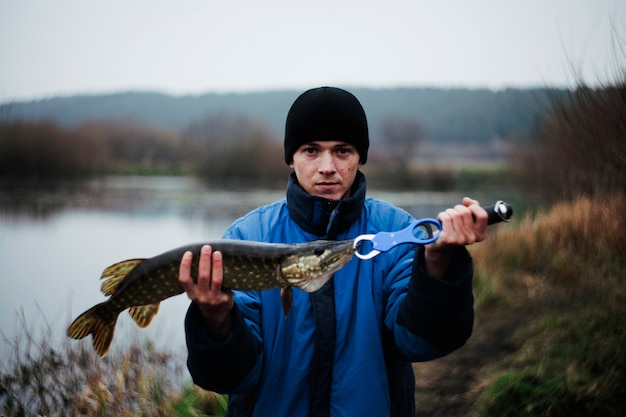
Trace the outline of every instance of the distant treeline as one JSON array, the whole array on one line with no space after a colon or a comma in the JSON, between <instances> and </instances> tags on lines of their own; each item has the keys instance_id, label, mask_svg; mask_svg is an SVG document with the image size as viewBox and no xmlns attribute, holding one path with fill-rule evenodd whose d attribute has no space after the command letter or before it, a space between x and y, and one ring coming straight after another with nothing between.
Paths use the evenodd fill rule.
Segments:
<instances>
[{"instance_id":1,"label":"distant treeline","mask_svg":"<svg viewBox=\"0 0 626 417\"><path fill-rule=\"evenodd\" d=\"M73 178L110 173L126 173L131 170L148 172L159 168L173 171L183 168L178 165L182 158L177 138L160 132L139 127L88 123L72 129L64 129L51 122L26 122L17 121L0 125L0 176L12 179L48 180Z\"/></svg>"},{"instance_id":2,"label":"distant treeline","mask_svg":"<svg viewBox=\"0 0 626 417\"><path fill-rule=\"evenodd\" d=\"M552 99L566 97L569 90L548 88L491 90L487 89L400 88L374 89L345 87L357 96L362 103L368 116L372 145L375 149L381 143L381 130L388 118L400 118L418 123L422 127L426 140L438 143L468 143L485 145L496 139L515 139L528 130L547 110ZM286 115L290 106L301 91L292 90L234 94L220 94L212 93L195 96L172 96L156 93L136 92L83 96L59 97L36 101L0 104L0 122L15 120L36 121L49 120L64 128L74 128L89 121L98 120L129 122L177 133L210 114L230 114L264 124L275 139L282 136Z\"/></svg>"},{"instance_id":3,"label":"distant treeline","mask_svg":"<svg viewBox=\"0 0 626 417\"><path fill-rule=\"evenodd\" d=\"M255 181L259 179L270 180L280 175L283 180L288 169L281 161L282 145L271 138L265 129L244 119L235 119L220 115L189 126L179 136L166 131L130 123L97 122L85 123L70 129L62 128L51 122L34 122L14 121L0 125L0 178L38 180L68 179L110 174L161 175L194 175L215 182L232 180Z\"/></svg>"},{"instance_id":4,"label":"distant treeline","mask_svg":"<svg viewBox=\"0 0 626 417\"><path fill-rule=\"evenodd\" d=\"M255 185L284 184L288 168L284 163L282 143L266 125L251 119L221 112L212 114L187 125L177 133L127 122L87 122L71 128L63 128L52 122L38 121L10 121L0 124L0 178L36 180L110 174L146 174L195 175L217 185ZM576 197L580 195L605 195L626 191L626 82L623 78L615 84L593 89L581 85L564 96L554 96L542 117L525 132L519 132L511 158L510 169L530 191L547 200ZM366 168L375 182L376 174L384 174L386 187L451 189L457 184L456 172L436 168L427 173L417 168L411 162L421 143L428 137L424 127L412 119L398 116L385 120L380 129L378 149L373 149Z\"/></svg>"}]
</instances>

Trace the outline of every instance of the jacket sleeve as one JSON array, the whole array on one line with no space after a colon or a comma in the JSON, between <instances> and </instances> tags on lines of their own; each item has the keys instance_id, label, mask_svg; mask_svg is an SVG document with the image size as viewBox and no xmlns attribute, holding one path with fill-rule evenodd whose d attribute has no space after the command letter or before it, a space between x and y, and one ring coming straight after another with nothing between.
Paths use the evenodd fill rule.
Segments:
<instances>
[{"instance_id":1,"label":"jacket sleeve","mask_svg":"<svg viewBox=\"0 0 626 417\"><path fill-rule=\"evenodd\" d=\"M187 366L195 384L205 389L222 393L231 393L242 390L244 386L253 385L258 377L262 349L260 341L251 328L246 322L236 301L232 311L232 328L226 339L222 341L213 340L206 329L200 312L197 306L192 303L186 315L185 324L186 341L188 350Z\"/></svg>"},{"instance_id":2,"label":"jacket sleeve","mask_svg":"<svg viewBox=\"0 0 626 417\"><path fill-rule=\"evenodd\" d=\"M416 251L406 294L401 300L395 317L394 330L394 337L401 352L411 361L423 361L446 355L464 345L472 332L474 316L472 286L473 270L471 258L465 247L459 247L454 251L451 261L451 266L445 279L439 279L425 272L424 249L420 248Z\"/></svg>"}]
</instances>

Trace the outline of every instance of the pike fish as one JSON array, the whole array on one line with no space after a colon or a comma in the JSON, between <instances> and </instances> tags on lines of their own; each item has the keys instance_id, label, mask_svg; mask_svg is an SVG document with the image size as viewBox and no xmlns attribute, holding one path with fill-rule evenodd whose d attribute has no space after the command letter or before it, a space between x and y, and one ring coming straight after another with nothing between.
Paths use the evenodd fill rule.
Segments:
<instances>
[{"instance_id":1,"label":"pike fish","mask_svg":"<svg viewBox=\"0 0 626 417\"><path fill-rule=\"evenodd\" d=\"M180 247L148 259L131 259L114 264L103 271L101 291L110 298L86 311L75 319L67 330L67 336L76 339L81 339L91 334L96 352L102 357L106 356L112 341L117 318L122 311L129 309L129 314L140 327L147 328L158 311L161 300L181 294L183 290L178 281L178 274L181 258L186 251L193 252L192 277L196 282L200 249L205 244L211 245L212 249L223 253L223 289L251 291L281 288L283 313L287 316L291 306L291 290L294 286L306 292L315 292L323 286L335 272L349 262L356 250L352 240L334 241L319 241L297 244L276 244L224 239L217 241Z\"/></svg>"}]
</instances>

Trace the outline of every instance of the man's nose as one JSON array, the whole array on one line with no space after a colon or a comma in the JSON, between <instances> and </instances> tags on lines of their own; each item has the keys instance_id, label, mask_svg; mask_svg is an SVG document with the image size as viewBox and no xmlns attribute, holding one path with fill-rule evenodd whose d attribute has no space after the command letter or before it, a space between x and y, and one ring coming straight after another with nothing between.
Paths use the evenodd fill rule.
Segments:
<instances>
[{"instance_id":1,"label":"man's nose","mask_svg":"<svg viewBox=\"0 0 626 417\"><path fill-rule=\"evenodd\" d=\"M329 152L323 152L321 155L320 161L319 170L322 173L328 173L335 172L336 168L335 167L335 161L332 154Z\"/></svg>"}]
</instances>

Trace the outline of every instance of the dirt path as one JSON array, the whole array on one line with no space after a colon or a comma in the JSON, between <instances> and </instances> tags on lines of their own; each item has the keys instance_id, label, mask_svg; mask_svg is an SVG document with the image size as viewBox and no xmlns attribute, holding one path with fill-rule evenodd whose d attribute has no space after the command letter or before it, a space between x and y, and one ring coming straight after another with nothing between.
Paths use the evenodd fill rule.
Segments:
<instances>
[{"instance_id":1,"label":"dirt path","mask_svg":"<svg viewBox=\"0 0 626 417\"><path fill-rule=\"evenodd\" d=\"M477 312L472 336L465 346L448 356L429 362L414 364L416 379L416 397L417 417L465 417L470 416L478 398L480 391L479 380L483 377L504 357L511 352L512 347L506 342L516 326L511 324L508 320L510 313L506 317L494 311L484 312Z\"/></svg>"}]
</instances>

